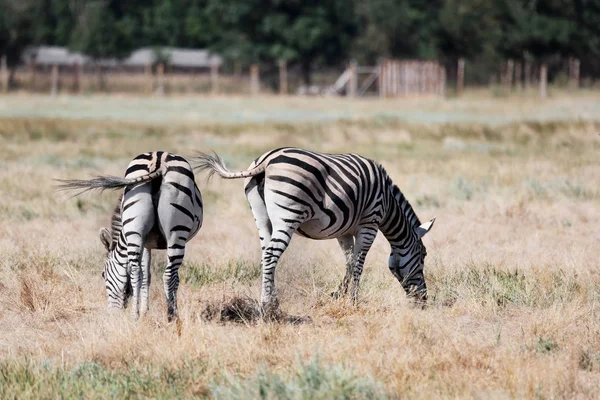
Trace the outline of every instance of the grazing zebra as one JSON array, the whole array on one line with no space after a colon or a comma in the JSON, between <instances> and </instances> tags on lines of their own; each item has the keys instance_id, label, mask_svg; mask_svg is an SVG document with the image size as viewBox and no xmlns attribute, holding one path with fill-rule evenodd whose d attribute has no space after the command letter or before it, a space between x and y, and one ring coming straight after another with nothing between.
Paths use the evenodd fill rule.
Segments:
<instances>
[{"instance_id":1,"label":"grazing zebra","mask_svg":"<svg viewBox=\"0 0 600 400\"><path fill-rule=\"evenodd\" d=\"M346 273L334 297L345 296L351 283L351 298L356 303L361 275L366 255L380 229L391 245L389 267L394 276L400 281L407 294L424 303L428 297L423 271L426 250L421 239L432 228L435 218L422 225L412 207L381 165L355 154L331 155L293 148L282 148L265 153L251 164L247 171L230 172L217 154L211 155L200 153L193 163L195 169L209 171L210 175L216 173L226 179L245 178L245 192L259 230L262 252L262 303L265 310L276 310L278 306L274 277L277 262L289 244L293 233L312 239L337 239L346 256Z\"/></svg>"},{"instance_id":2,"label":"grazing zebra","mask_svg":"<svg viewBox=\"0 0 600 400\"><path fill-rule=\"evenodd\" d=\"M60 189L83 189L78 194L95 189L103 190L125 188L112 216L111 231L105 228L100 229L100 238L108 253L105 260L103 276L105 280L108 299L108 307L121 309L125 306L127 285L130 280L132 288L132 314L137 318L140 308L143 314L148 310L148 302L150 282L150 273L151 249L167 249L168 262L163 277L168 309L169 321L177 316L177 291L179 284L178 270L184 257L186 243L200 230L203 218L203 208L201 194L195 182L194 174L189 164L183 157L165 152L159 151L139 155L131 161L123 178L108 176L102 176L89 180L61 180ZM141 291L141 307L138 301Z\"/></svg>"}]
</instances>

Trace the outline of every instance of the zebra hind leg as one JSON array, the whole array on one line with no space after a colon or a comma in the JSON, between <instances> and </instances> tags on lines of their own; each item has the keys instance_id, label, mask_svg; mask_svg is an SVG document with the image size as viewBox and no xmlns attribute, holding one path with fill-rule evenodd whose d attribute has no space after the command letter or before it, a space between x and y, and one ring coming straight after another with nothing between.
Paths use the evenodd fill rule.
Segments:
<instances>
[{"instance_id":1,"label":"zebra hind leg","mask_svg":"<svg viewBox=\"0 0 600 400\"><path fill-rule=\"evenodd\" d=\"M185 243L186 241L184 237L180 237L179 243L169 244L167 251L167 265L163 275L164 287L167 303L167 313L168 321L170 322L178 317L177 294L179 283L179 279L178 270L183 261L185 250Z\"/></svg>"},{"instance_id":2,"label":"zebra hind leg","mask_svg":"<svg viewBox=\"0 0 600 400\"><path fill-rule=\"evenodd\" d=\"M142 255L142 263L141 267L142 273L142 280L140 293L141 293L140 307L140 311L142 315L146 313L149 309L148 305L150 288L151 278L151 272L150 268L151 260L151 251L144 247Z\"/></svg>"},{"instance_id":3,"label":"zebra hind leg","mask_svg":"<svg viewBox=\"0 0 600 400\"><path fill-rule=\"evenodd\" d=\"M263 195L261 194L264 187L264 180L258 177L254 177L246 181L245 190L246 196L254 217L259 234L262 254L261 261L261 265L263 277L262 295L263 305L262 311L264 316L272 312L265 309L268 308L277 308L276 299L274 303L270 302L270 296L275 287L269 286L268 293L265 284L265 252L271 241L273 232L273 227L269 217Z\"/></svg>"},{"instance_id":4,"label":"zebra hind leg","mask_svg":"<svg viewBox=\"0 0 600 400\"><path fill-rule=\"evenodd\" d=\"M280 225L278 226L274 224L271 238L262 253L262 293L261 298L263 315L265 319L277 320L281 315L274 279L276 266L281 256L288 246L296 227L287 225Z\"/></svg>"},{"instance_id":5,"label":"zebra hind leg","mask_svg":"<svg viewBox=\"0 0 600 400\"><path fill-rule=\"evenodd\" d=\"M338 242L346 258L346 269L344 277L341 282L337 290L331 294L333 298L337 299L342 297L347 294L349 285L352 275L354 260L353 254L354 248L354 236L344 236L339 238L338 237Z\"/></svg>"}]
</instances>

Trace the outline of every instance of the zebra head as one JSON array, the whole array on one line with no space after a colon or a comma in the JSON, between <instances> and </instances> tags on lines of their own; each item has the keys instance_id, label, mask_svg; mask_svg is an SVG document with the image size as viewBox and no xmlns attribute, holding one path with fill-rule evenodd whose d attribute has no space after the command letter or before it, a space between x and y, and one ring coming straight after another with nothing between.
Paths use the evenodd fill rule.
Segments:
<instances>
[{"instance_id":1,"label":"zebra head","mask_svg":"<svg viewBox=\"0 0 600 400\"><path fill-rule=\"evenodd\" d=\"M105 284L107 295L108 305L108 309L122 309L126 307L128 298L131 296L132 289L127 270L127 261L123 262L118 260L116 248L117 242L109 230L103 227L99 233L101 241L107 252L104 263L104 268L102 274Z\"/></svg>"},{"instance_id":2,"label":"zebra head","mask_svg":"<svg viewBox=\"0 0 600 400\"><path fill-rule=\"evenodd\" d=\"M424 276L424 261L427 254L426 249L422 241L422 237L431 229L435 221L435 218L430 221L423 224L414 229L414 239L409 247L404 249L397 248L393 248L389 260L389 268L401 283L407 295L424 304L427 300L427 288Z\"/></svg>"}]
</instances>

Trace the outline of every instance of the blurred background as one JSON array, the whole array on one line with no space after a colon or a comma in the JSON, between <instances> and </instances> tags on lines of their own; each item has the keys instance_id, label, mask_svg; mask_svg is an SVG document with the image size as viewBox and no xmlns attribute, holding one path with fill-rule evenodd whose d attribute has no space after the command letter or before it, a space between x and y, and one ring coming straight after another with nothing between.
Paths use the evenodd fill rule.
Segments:
<instances>
[{"instance_id":1,"label":"blurred background","mask_svg":"<svg viewBox=\"0 0 600 400\"><path fill-rule=\"evenodd\" d=\"M0 26L1 90L58 93L112 92L148 94L191 93L251 94L270 93L311 95L394 96L417 94L460 96L465 87L487 88L496 96L526 91L545 97L552 88L594 88L600 76L600 0L354 0L145 0L0 0Z\"/></svg>"}]
</instances>

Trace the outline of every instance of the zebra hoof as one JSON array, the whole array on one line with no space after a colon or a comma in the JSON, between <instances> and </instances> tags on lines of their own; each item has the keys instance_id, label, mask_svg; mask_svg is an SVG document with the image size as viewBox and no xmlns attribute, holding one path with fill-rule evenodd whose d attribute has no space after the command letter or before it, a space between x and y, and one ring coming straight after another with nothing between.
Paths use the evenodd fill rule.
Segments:
<instances>
[{"instance_id":1,"label":"zebra hoof","mask_svg":"<svg viewBox=\"0 0 600 400\"><path fill-rule=\"evenodd\" d=\"M282 317L282 313L277 302L273 302L269 303L263 304L261 312L263 320L267 322L271 322L280 321Z\"/></svg>"},{"instance_id":2,"label":"zebra hoof","mask_svg":"<svg viewBox=\"0 0 600 400\"><path fill-rule=\"evenodd\" d=\"M167 322L170 323L178 320L178 313L176 312L168 312L167 318Z\"/></svg>"}]
</instances>

